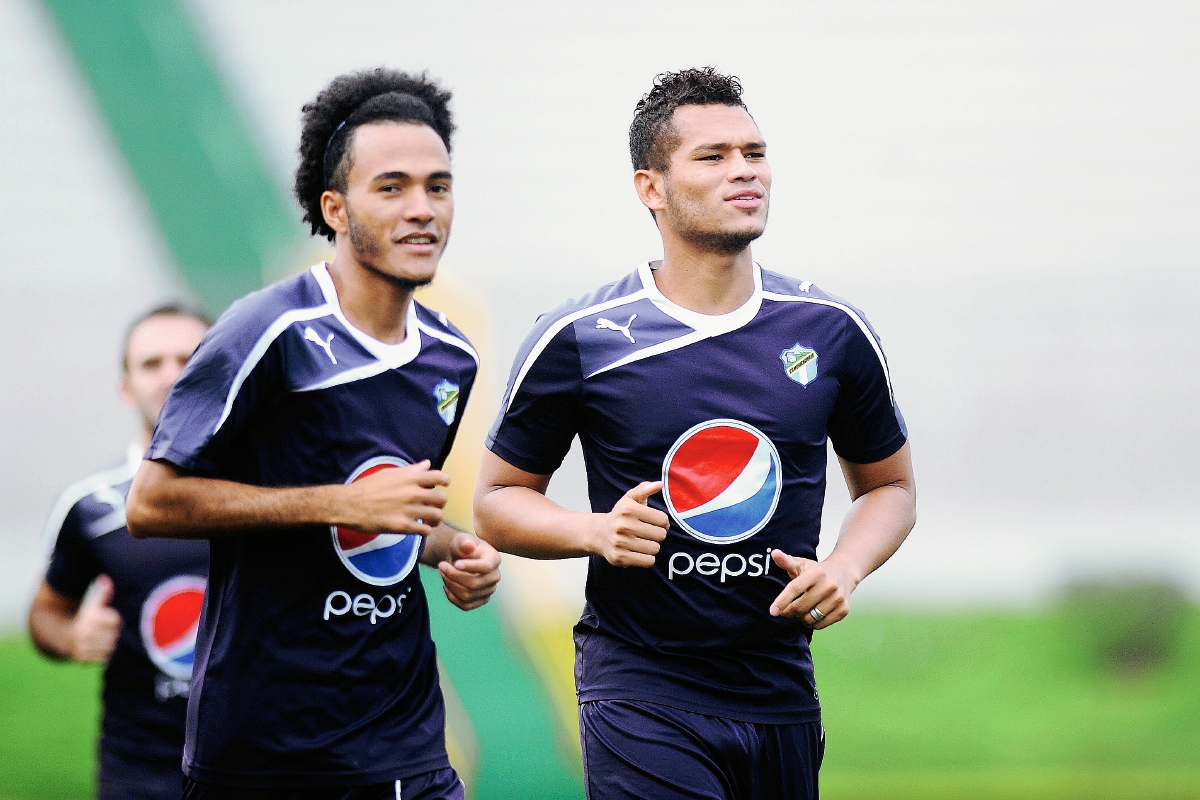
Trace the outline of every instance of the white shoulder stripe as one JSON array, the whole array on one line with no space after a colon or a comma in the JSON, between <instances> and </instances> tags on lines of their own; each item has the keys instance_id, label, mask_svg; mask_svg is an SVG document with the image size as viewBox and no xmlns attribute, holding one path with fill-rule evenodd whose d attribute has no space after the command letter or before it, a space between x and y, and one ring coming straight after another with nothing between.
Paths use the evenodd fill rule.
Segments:
<instances>
[{"instance_id":1,"label":"white shoulder stripe","mask_svg":"<svg viewBox=\"0 0 1200 800\"><path fill-rule=\"evenodd\" d=\"M230 388L223 411L213 430L213 436L219 431L230 414L240 388L275 339L292 324L299 321L305 321L333 314L333 307L327 303L322 305L310 308L297 309L284 313L273 322L259 338L239 369Z\"/></svg>"},{"instance_id":2,"label":"white shoulder stripe","mask_svg":"<svg viewBox=\"0 0 1200 800\"><path fill-rule=\"evenodd\" d=\"M568 325L586 316L631 303L649 296L647 290L643 289L637 292L587 307L562 317L549 327L537 342L523 362L511 387L505 411L509 409L518 392L523 381L537 359L552 339Z\"/></svg>"},{"instance_id":3,"label":"white shoulder stripe","mask_svg":"<svg viewBox=\"0 0 1200 800\"><path fill-rule=\"evenodd\" d=\"M395 366L383 360L377 360L362 366L344 371L322 381L299 388L293 391L300 393L304 392L317 391L369 378L391 369Z\"/></svg>"},{"instance_id":4,"label":"white shoulder stripe","mask_svg":"<svg viewBox=\"0 0 1200 800\"><path fill-rule=\"evenodd\" d=\"M822 305L839 309L848 315L859 327L877 355L883 370L891 402L895 404L889 368L883 353L874 335L863 319L851 308L844 304L822 299L810 297L799 297L767 292L763 292L763 298L781 302L798 302Z\"/></svg>"},{"instance_id":5,"label":"white shoulder stripe","mask_svg":"<svg viewBox=\"0 0 1200 800\"><path fill-rule=\"evenodd\" d=\"M479 358L477 353L473 347L463 340L448 333L441 331L426 324L418 319L417 324L418 329L423 332L434 338L456 347L462 350L471 356L478 366Z\"/></svg>"},{"instance_id":6,"label":"white shoulder stripe","mask_svg":"<svg viewBox=\"0 0 1200 800\"><path fill-rule=\"evenodd\" d=\"M709 332L701 331L693 331L670 340L646 347L631 353L612 363L598 369L585 377L590 378L608 371L642 359L679 349L712 337Z\"/></svg>"},{"instance_id":7,"label":"white shoulder stripe","mask_svg":"<svg viewBox=\"0 0 1200 800\"><path fill-rule=\"evenodd\" d=\"M111 489L133 478L137 469L132 469L128 463L92 475L73 484L64 490L56 502L50 514L46 525L44 537L47 543L47 553L53 550L62 526L71 510L80 500L105 489Z\"/></svg>"}]
</instances>

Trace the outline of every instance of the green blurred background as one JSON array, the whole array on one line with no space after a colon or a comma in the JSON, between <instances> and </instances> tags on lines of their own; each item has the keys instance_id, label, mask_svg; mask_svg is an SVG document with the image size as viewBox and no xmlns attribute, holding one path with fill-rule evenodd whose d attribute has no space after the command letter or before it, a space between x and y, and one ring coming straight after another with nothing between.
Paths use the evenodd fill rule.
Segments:
<instances>
[{"instance_id":1,"label":"green blurred background","mask_svg":"<svg viewBox=\"0 0 1200 800\"><path fill-rule=\"evenodd\" d=\"M313 0L0 0L0 182L0 207L11 222L0 309L20 346L0 348L0 369L19 389L0 393L0 504L0 799L90 797L99 671L39 660L19 630L44 556L37 532L58 490L121 454L133 424L115 400L116 350L125 321L152 302L184 295L219 313L232 298L326 256L325 244L307 239L288 191L300 106L338 72L380 64L433 71L456 91L456 232L438 281L421 300L450 314L479 346L484 368L452 462L451 519L466 525L482 439L516 346L538 312L657 255L657 235L630 191L623 137L632 107L656 71L710 63L738 74L770 144L776 177L770 228L754 252L771 269L812 279L866 307L886 344L915 444L922 521L900 554L858 590L854 614L813 641L829 743L821 783L831 798L1200 798L1200 499L1196 494L1200 372L1191 369L1200 295L1200 55L1200 9L1179 2L1112 3L770 2L747 8L704 2L565 4L411 3L363 0L335 7ZM496 603L464 615L430 593L447 699L450 752L476 799L582 797L568 633L582 599L582 564L508 560ZM569 507L587 505L577 452L550 488ZM847 499L831 479L821 552L828 553Z\"/></svg>"},{"instance_id":2,"label":"green blurred background","mask_svg":"<svg viewBox=\"0 0 1200 800\"><path fill-rule=\"evenodd\" d=\"M1021 614L977 613L918 614L863 612L817 636L814 647L828 736L822 783L824 797L893 799L1050 798L1057 800L1181 800L1200 797L1200 689L1194 665L1200 661L1200 611L1167 586L1084 587L1042 612ZM0 743L0 799L85 798L91 789L98 669L74 665L50 666L38 658L24 639L9 639L0 646L0 714L6 722ZM493 702L510 703L507 736L521 740L521 718L529 712L513 694L492 683ZM560 797L556 792L518 789L505 781L477 790L476 797ZM476 635L468 646L473 654L496 645ZM444 648L446 630L434 630Z\"/></svg>"}]
</instances>

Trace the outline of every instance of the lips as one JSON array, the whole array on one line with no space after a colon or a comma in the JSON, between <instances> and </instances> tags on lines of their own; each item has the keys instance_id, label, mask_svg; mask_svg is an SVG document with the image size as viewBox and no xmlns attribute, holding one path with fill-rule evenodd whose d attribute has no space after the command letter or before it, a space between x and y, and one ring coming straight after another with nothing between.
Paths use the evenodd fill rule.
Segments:
<instances>
[{"instance_id":1,"label":"lips","mask_svg":"<svg viewBox=\"0 0 1200 800\"><path fill-rule=\"evenodd\" d=\"M427 233L410 233L394 241L398 244L403 244L421 246L431 246L437 243L438 238L435 234Z\"/></svg>"},{"instance_id":2,"label":"lips","mask_svg":"<svg viewBox=\"0 0 1200 800\"><path fill-rule=\"evenodd\" d=\"M753 210L762 206L764 194L761 190L755 189L745 189L725 198L725 201L740 209L747 210Z\"/></svg>"},{"instance_id":3,"label":"lips","mask_svg":"<svg viewBox=\"0 0 1200 800\"><path fill-rule=\"evenodd\" d=\"M729 201L756 201L763 199L763 192L755 189L747 189L725 198Z\"/></svg>"}]
</instances>

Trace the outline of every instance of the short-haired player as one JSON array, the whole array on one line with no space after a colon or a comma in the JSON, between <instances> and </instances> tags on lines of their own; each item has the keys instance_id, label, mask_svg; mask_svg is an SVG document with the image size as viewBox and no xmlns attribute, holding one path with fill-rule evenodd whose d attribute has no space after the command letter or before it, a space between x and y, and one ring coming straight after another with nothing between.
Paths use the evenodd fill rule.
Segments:
<instances>
[{"instance_id":1,"label":"short-haired player","mask_svg":"<svg viewBox=\"0 0 1200 800\"><path fill-rule=\"evenodd\" d=\"M142 435L129 446L125 463L83 479L64 492L50 516L47 533L53 542L48 569L32 603L27 625L34 645L49 658L105 663L96 793L101 800L162 800L179 797L185 716L198 619L208 568L208 548L205 542L180 540L138 541L131 536L125 524L125 498L167 395L211 323L202 313L175 303L151 309L129 325L122 353L121 398L138 414Z\"/></svg>"},{"instance_id":2,"label":"short-haired player","mask_svg":"<svg viewBox=\"0 0 1200 800\"><path fill-rule=\"evenodd\" d=\"M743 103L739 81L709 68L660 75L637 109L630 133L635 188L661 232L665 257L541 317L518 354L500 416L490 434L475 501L476 530L501 550L535 558L590 556L585 609L575 631L581 738L589 798L710 798L772 800L816 798L824 738L809 646L812 633L845 618L853 589L897 549L915 521L915 489L906 436L879 341L860 312L809 283L764 269L752 259L751 244L765 229L771 184L765 139ZM834 550L824 561L816 561L826 474L826 439L832 440L853 500ZM576 435L583 447L592 513L569 511L543 495Z\"/></svg>"}]
</instances>

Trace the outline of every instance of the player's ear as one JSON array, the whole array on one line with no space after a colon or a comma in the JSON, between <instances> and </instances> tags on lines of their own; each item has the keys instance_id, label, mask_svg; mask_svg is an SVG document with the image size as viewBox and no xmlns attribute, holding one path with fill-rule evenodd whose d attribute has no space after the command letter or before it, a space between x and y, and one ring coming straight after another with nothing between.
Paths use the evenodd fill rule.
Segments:
<instances>
[{"instance_id":1,"label":"player's ear","mask_svg":"<svg viewBox=\"0 0 1200 800\"><path fill-rule=\"evenodd\" d=\"M661 172L651 169L641 169L634 172L634 180L635 188L643 204L653 212L660 211L665 208L665 175Z\"/></svg>"},{"instance_id":2,"label":"player's ear","mask_svg":"<svg viewBox=\"0 0 1200 800\"><path fill-rule=\"evenodd\" d=\"M130 385L128 373L124 373L118 385L120 397L127 406L136 407L136 402Z\"/></svg>"},{"instance_id":3,"label":"player's ear","mask_svg":"<svg viewBox=\"0 0 1200 800\"><path fill-rule=\"evenodd\" d=\"M323 218L328 226L339 234L344 235L348 233L348 223L345 196L340 192L332 190L326 190L321 196L320 201Z\"/></svg>"}]
</instances>

